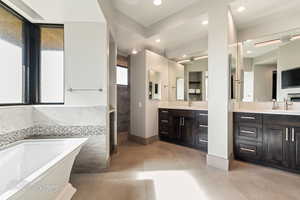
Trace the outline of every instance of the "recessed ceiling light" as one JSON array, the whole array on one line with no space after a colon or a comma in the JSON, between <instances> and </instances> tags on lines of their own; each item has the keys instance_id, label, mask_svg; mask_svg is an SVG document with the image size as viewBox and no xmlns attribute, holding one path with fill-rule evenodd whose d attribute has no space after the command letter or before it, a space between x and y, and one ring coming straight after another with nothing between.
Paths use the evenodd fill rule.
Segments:
<instances>
[{"instance_id":1,"label":"recessed ceiling light","mask_svg":"<svg viewBox=\"0 0 300 200\"><path fill-rule=\"evenodd\" d=\"M156 43L160 43L162 41L160 39L156 39Z\"/></svg>"},{"instance_id":2,"label":"recessed ceiling light","mask_svg":"<svg viewBox=\"0 0 300 200\"><path fill-rule=\"evenodd\" d=\"M184 58L186 58L188 56L185 54L181 56Z\"/></svg>"},{"instance_id":3,"label":"recessed ceiling light","mask_svg":"<svg viewBox=\"0 0 300 200\"><path fill-rule=\"evenodd\" d=\"M160 6L162 4L162 0L154 0L153 3L155 6Z\"/></svg>"},{"instance_id":4,"label":"recessed ceiling light","mask_svg":"<svg viewBox=\"0 0 300 200\"><path fill-rule=\"evenodd\" d=\"M202 20L202 25L207 25L209 23L208 20L204 20L203 22Z\"/></svg>"},{"instance_id":5,"label":"recessed ceiling light","mask_svg":"<svg viewBox=\"0 0 300 200\"><path fill-rule=\"evenodd\" d=\"M135 49L133 49L132 52L132 54L137 54L139 52Z\"/></svg>"},{"instance_id":6,"label":"recessed ceiling light","mask_svg":"<svg viewBox=\"0 0 300 200\"><path fill-rule=\"evenodd\" d=\"M247 9L243 6L241 6L236 10L241 13L242 12L246 10Z\"/></svg>"}]
</instances>

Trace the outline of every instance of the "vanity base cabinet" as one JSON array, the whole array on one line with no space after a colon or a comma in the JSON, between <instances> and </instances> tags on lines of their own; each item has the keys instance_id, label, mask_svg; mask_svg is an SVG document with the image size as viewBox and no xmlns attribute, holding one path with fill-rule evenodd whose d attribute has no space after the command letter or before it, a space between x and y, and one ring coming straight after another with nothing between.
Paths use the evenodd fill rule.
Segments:
<instances>
[{"instance_id":1,"label":"vanity base cabinet","mask_svg":"<svg viewBox=\"0 0 300 200\"><path fill-rule=\"evenodd\" d=\"M235 113L235 117L234 124L235 128L234 139L234 153L236 159L249 162L254 163L298 173L300 173L300 116L289 116L265 114L257 114L241 113Z\"/></svg>"},{"instance_id":2,"label":"vanity base cabinet","mask_svg":"<svg viewBox=\"0 0 300 200\"><path fill-rule=\"evenodd\" d=\"M207 111L180 110L172 109L159 109L159 136L161 140L189 147L198 149L202 151L207 152L207 147L208 143L207 138L208 138L207 133Z\"/></svg>"}]
</instances>

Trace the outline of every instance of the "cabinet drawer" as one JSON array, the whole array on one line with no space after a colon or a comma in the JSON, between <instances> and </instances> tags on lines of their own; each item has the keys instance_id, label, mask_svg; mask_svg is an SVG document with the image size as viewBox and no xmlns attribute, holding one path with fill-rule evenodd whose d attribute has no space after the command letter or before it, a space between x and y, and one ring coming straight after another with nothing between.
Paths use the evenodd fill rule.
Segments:
<instances>
[{"instance_id":1,"label":"cabinet drawer","mask_svg":"<svg viewBox=\"0 0 300 200\"><path fill-rule=\"evenodd\" d=\"M236 139L241 140L241 139L254 141L255 142L262 142L263 138L262 129L262 127L256 124L246 123L237 123L236 126L235 135Z\"/></svg>"},{"instance_id":2,"label":"cabinet drawer","mask_svg":"<svg viewBox=\"0 0 300 200\"><path fill-rule=\"evenodd\" d=\"M172 117L173 116L188 117L193 118L194 116L194 111L190 110L171 110Z\"/></svg>"},{"instance_id":3,"label":"cabinet drawer","mask_svg":"<svg viewBox=\"0 0 300 200\"><path fill-rule=\"evenodd\" d=\"M262 114L250 113L235 113L235 122L246 123L252 123L261 124L262 122Z\"/></svg>"},{"instance_id":4,"label":"cabinet drawer","mask_svg":"<svg viewBox=\"0 0 300 200\"><path fill-rule=\"evenodd\" d=\"M208 142L207 138L203 138L199 136L196 136L194 140L195 146L196 148L202 151L207 152L208 150Z\"/></svg>"},{"instance_id":5,"label":"cabinet drawer","mask_svg":"<svg viewBox=\"0 0 300 200\"><path fill-rule=\"evenodd\" d=\"M196 113L196 118L198 125L206 125L207 127L208 123L208 112L206 111L199 111L197 112Z\"/></svg>"},{"instance_id":6,"label":"cabinet drawer","mask_svg":"<svg viewBox=\"0 0 300 200\"><path fill-rule=\"evenodd\" d=\"M265 114L263 117L264 124L271 125L278 125L287 126L296 127L300 127L300 116L288 115L283 115L269 114Z\"/></svg>"},{"instance_id":7,"label":"cabinet drawer","mask_svg":"<svg viewBox=\"0 0 300 200\"><path fill-rule=\"evenodd\" d=\"M162 120L168 120L169 116L169 112L171 112L167 109L159 109L159 119Z\"/></svg>"},{"instance_id":8,"label":"cabinet drawer","mask_svg":"<svg viewBox=\"0 0 300 200\"><path fill-rule=\"evenodd\" d=\"M167 119L161 119L159 122L159 126L160 130L167 131L169 130L169 120Z\"/></svg>"},{"instance_id":9,"label":"cabinet drawer","mask_svg":"<svg viewBox=\"0 0 300 200\"><path fill-rule=\"evenodd\" d=\"M262 152L262 143L258 143L245 141L241 140L237 140L236 143L235 150L237 158L243 160L260 161L262 158L263 153Z\"/></svg>"}]
</instances>

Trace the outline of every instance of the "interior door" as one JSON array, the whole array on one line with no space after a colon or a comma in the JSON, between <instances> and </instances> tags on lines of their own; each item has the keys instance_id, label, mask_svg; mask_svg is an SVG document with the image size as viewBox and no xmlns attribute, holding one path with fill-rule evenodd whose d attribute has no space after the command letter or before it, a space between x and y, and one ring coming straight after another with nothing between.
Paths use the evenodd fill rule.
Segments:
<instances>
[{"instance_id":1,"label":"interior door","mask_svg":"<svg viewBox=\"0 0 300 200\"><path fill-rule=\"evenodd\" d=\"M272 165L278 166L281 167L288 167L289 165L288 154L288 150L290 139L290 130L287 128L282 126L272 125L265 125L264 130L264 138L263 142L264 154L264 158L266 162Z\"/></svg>"},{"instance_id":2,"label":"interior door","mask_svg":"<svg viewBox=\"0 0 300 200\"><path fill-rule=\"evenodd\" d=\"M300 170L300 128L292 128L291 131L291 156L292 168L298 170Z\"/></svg>"}]
</instances>

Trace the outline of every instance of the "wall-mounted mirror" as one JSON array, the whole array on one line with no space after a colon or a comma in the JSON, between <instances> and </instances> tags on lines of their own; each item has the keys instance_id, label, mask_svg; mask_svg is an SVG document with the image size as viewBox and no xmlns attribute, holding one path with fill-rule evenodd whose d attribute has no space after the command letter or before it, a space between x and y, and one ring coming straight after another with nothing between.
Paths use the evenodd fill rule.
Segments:
<instances>
[{"instance_id":1,"label":"wall-mounted mirror","mask_svg":"<svg viewBox=\"0 0 300 200\"><path fill-rule=\"evenodd\" d=\"M190 61L180 64L173 62L169 62L169 101L207 101L208 92L208 60L207 55L203 57L199 57L198 59L194 59Z\"/></svg>"},{"instance_id":2,"label":"wall-mounted mirror","mask_svg":"<svg viewBox=\"0 0 300 200\"><path fill-rule=\"evenodd\" d=\"M274 99L281 101L288 99L295 101L300 101L300 58L299 54L300 50L300 29L267 36L253 40L244 41L240 46L240 62L237 70L239 72L235 83L236 88L241 88L236 92L239 92L239 96L238 100L246 102L254 102L271 101Z\"/></svg>"},{"instance_id":3,"label":"wall-mounted mirror","mask_svg":"<svg viewBox=\"0 0 300 200\"><path fill-rule=\"evenodd\" d=\"M149 99L152 100L161 100L161 73L157 71L151 70L150 69L148 73L149 87L149 93L148 91Z\"/></svg>"}]
</instances>

